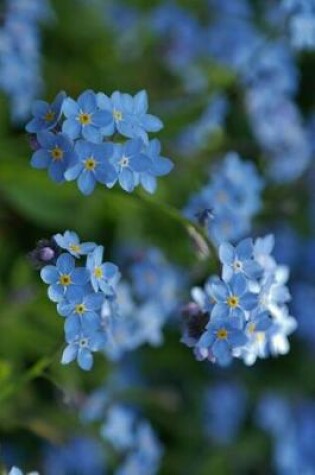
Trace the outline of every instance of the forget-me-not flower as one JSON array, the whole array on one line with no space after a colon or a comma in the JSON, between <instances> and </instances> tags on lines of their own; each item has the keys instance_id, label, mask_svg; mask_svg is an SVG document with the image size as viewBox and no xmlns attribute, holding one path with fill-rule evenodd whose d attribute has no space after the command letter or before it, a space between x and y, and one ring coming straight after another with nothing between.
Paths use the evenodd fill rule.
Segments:
<instances>
[{"instance_id":1,"label":"forget-me-not flower","mask_svg":"<svg viewBox=\"0 0 315 475\"><path fill-rule=\"evenodd\" d=\"M88 254L94 250L96 246L96 244L92 242L80 243L79 237L78 237L77 233L70 231L65 231L64 235L60 234L54 235L54 239L60 248L67 250L70 254L77 258L79 258L84 255Z\"/></svg>"},{"instance_id":2,"label":"forget-me-not flower","mask_svg":"<svg viewBox=\"0 0 315 475\"><path fill-rule=\"evenodd\" d=\"M87 371L91 370L93 363L93 357L92 352L98 351L105 345L106 341L105 334L98 331L93 328L86 328L86 325L83 329L79 324L69 329L65 334L66 340L68 344L63 353L61 363L65 365L68 364L76 359L80 368Z\"/></svg>"},{"instance_id":3,"label":"forget-me-not flower","mask_svg":"<svg viewBox=\"0 0 315 475\"><path fill-rule=\"evenodd\" d=\"M32 108L33 118L26 126L26 130L31 133L36 133L40 132L44 130L50 130L56 126L61 116L62 110L62 106L66 96L65 92L61 91L62 92L58 93L53 102L50 104L44 101L40 100L35 101Z\"/></svg>"},{"instance_id":4,"label":"forget-me-not flower","mask_svg":"<svg viewBox=\"0 0 315 475\"><path fill-rule=\"evenodd\" d=\"M42 280L49 285L48 291L48 295L51 300L55 302L59 302L65 298L69 292L75 294L78 286L84 286L89 281L89 274L86 268L75 268L75 260L69 253L63 253L57 258L56 266L48 265L43 268L40 273Z\"/></svg>"},{"instance_id":5,"label":"forget-me-not flower","mask_svg":"<svg viewBox=\"0 0 315 475\"><path fill-rule=\"evenodd\" d=\"M64 174L71 160L75 159L75 154L73 150L73 144L67 136L61 133L55 134L48 131L44 131L37 134L37 140L40 147L37 151L35 151L32 157L31 162L32 167L39 169L43 169L48 168L48 174L53 181L60 183L64 181Z\"/></svg>"},{"instance_id":6,"label":"forget-me-not flower","mask_svg":"<svg viewBox=\"0 0 315 475\"><path fill-rule=\"evenodd\" d=\"M114 182L117 178L117 174L114 168L108 160L112 156L113 148L111 144L95 144L82 140L76 142L75 147L76 157L70 164L64 175L67 181L77 180L78 187L83 194L90 195L93 191L97 182L108 185Z\"/></svg>"},{"instance_id":7,"label":"forget-me-not flower","mask_svg":"<svg viewBox=\"0 0 315 475\"><path fill-rule=\"evenodd\" d=\"M67 119L63 123L62 128L63 132L69 136L72 140L82 137L87 140L94 143L100 143L102 140L101 128L107 126L111 120L111 114L105 110L99 110L97 106L96 96L94 92L90 90L87 90L79 96L78 100L76 101L69 97L64 101L62 110Z\"/></svg>"},{"instance_id":8,"label":"forget-me-not flower","mask_svg":"<svg viewBox=\"0 0 315 475\"><path fill-rule=\"evenodd\" d=\"M161 145L158 139L154 139L148 143L148 145L144 148L143 152L146 156L150 158L151 162L150 167L139 175L141 184L144 188L144 189L150 193L154 193L156 189L157 183L156 177L163 176L167 175L172 170L174 166L173 162L169 159L160 155L161 151Z\"/></svg>"},{"instance_id":9,"label":"forget-me-not flower","mask_svg":"<svg viewBox=\"0 0 315 475\"><path fill-rule=\"evenodd\" d=\"M262 273L262 269L258 262L253 259L253 240L249 238L241 241L235 247L229 243L222 243L219 248L219 257L223 265L222 272L222 276L225 281L229 281L235 273L243 273L248 279L257 279Z\"/></svg>"},{"instance_id":10,"label":"forget-me-not flower","mask_svg":"<svg viewBox=\"0 0 315 475\"><path fill-rule=\"evenodd\" d=\"M87 269L90 274L91 284L95 292L101 290L107 297L111 297L115 296L115 292L116 286L120 278L120 273L118 267L112 263L108 262L103 263L103 254L104 250L103 246L98 246L93 252L88 255L87 260Z\"/></svg>"}]
</instances>

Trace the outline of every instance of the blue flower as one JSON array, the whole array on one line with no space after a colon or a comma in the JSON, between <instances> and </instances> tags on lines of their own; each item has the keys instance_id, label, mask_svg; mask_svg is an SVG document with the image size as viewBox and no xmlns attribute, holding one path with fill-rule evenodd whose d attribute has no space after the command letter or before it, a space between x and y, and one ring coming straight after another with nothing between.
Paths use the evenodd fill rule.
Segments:
<instances>
[{"instance_id":1,"label":"blue flower","mask_svg":"<svg viewBox=\"0 0 315 475\"><path fill-rule=\"evenodd\" d=\"M235 273L241 273L250 279L257 279L262 273L262 268L253 258L253 240L249 238L241 241L239 243L236 247L228 243L222 243L219 248L219 253L220 261L223 263L222 276L225 281L229 281Z\"/></svg>"},{"instance_id":2,"label":"blue flower","mask_svg":"<svg viewBox=\"0 0 315 475\"><path fill-rule=\"evenodd\" d=\"M23 475L23 472L18 468L14 466L15 467L12 467L8 475ZM39 475L39 473L37 472L32 471L25 475Z\"/></svg>"},{"instance_id":3,"label":"blue flower","mask_svg":"<svg viewBox=\"0 0 315 475\"><path fill-rule=\"evenodd\" d=\"M238 274L233 275L229 283L222 281L213 282L211 285L212 294L216 302L211 313L211 321L214 320L230 317L232 322L234 321L237 326L242 326L244 321L244 312L246 311L253 310L258 304L258 295L248 291L247 282L246 278L242 274L238 273Z\"/></svg>"},{"instance_id":4,"label":"blue flower","mask_svg":"<svg viewBox=\"0 0 315 475\"><path fill-rule=\"evenodd\" d=\"M116 286L120 278L120 273L117 266L109 262L102 263L104 250L103 246L98 246L93 252L88 255L87 260L87 268L90 274L91 283L94 290L96 293L100 289L107 297L111 297L115 296L115 292Z\"/></svg>"},{"instance_id":5,"label":"blue flower","mask_svg":"<svg viewBox=\"0 0 315 475\"><path fill-rule=\"evenodd\" d=\"M106 422L101 426L101 434L103 438L111 443L116 450L125 450L130 449L134 446L135 440L134 428L135 422L135 413L130 409L121 405L115 405L109 409Z\"/></svg>"},{"instance_id":6,"label":"blue flower","mask_svg":"<svg viewBox=\"0 0 315 475\"><path fill-rule=\"evenodd\" d=\"M78 324L76 328L72 327L65 334L68 345L63 352L61 363L65 365L68 364L76 359L78 364L81 369L88 371L93 367L93 357L92 353L103 348L106 342L106 338L104 334L94 329L82 327Z\"/></svg>"},{"instance_id":7,"label":"blue flower","mask_svg":"<svg viewBox=\"0 0 315 475\"><path fill-rule=\"evenodd\" d=\"M104 110L99 110L97 106L96 96L94 92L90 90L87 90L79 96L77 102L70 98L68 98L64 101L62 110L66 118L62 127L63 132L68 135L72 139L76 139L82 136L87 140L94 143L100 143L102 140L101 128L107 126L111 120L111 116L109 112Z\"/></svg>"},{"instance_id":8,"label":"blue flower","mask_svg":"<svg viewBox=\"0 0 315 475\"><path fill-rule=\"evenodd\" d=\"M100 293L85 293L81 287L74 293L70 292L64 300L58 303L57 308L58 313L62 316L67 317L65 324L65 332L67 333L76 331L80 327L90 329L98 329L100 326L100 315L96 312L100 310L104 300L104 295Z\"/></svg>"},{"instance_id":9,"label":"blue flower","mask_svg":"<svg viewBox=\"0 0 315 475\"><path fill-rule=\"evenodd\" d=\"M141 138L145 143L148 139L147 132L158 132L163 126L162 122L156 117L147 113L148 107L148 100L146 91L139 91L133 98L131 95L115 91L109 99L104 93L97 93L97 103L101 110L108 111L111 115L111 122L107 128L103 129L104 135L112 135L116 130L122 135L129 138Z\"/></svg>"},{"instance_id":10,"label":"blue flower","mask_svg":"<svg viewBox=\"0 0 315 475\"><path fill-rule=\"evenodd\" d=\"M67 181L77 180L78 187L83 194L90 195L93 191L97 182L104 184L108 186L116 181L117 174L113 166L108 162L113 152L113 148L111 144L95 144L87 142L83 140L78 140L75 145L76 158L69 164L69 166L64 175Z\"/></svg>"},{"instance_id":11,"label":"blue flower","mask_svg":"<svg viewBox=\"0 0 315 475\"><path fill-rule=\"evenodd\" d=\"M73 149L73 145L67 136L61 133L56 134L46 131L38 133L37 140L41 148L34 153L31 160L32 167L39 169L43 169L48 168L48 174L53 181L60 183L64 181L64 173L68 166L69 162L75 158L75 154Z\"/></svg>"},{"instance_id":12,"label":"blue flower","mask_svg":"<svg viewBox=\"0 0 315 475\"><path fill-rule=\"evenodd\" d=\"M39 100L35 101L32 108L32 112L34 117L26 126L26 130L31 133L37 133L46 130L50 130L56 126L61 116L62 110L62 106L66 96L65 92L61 91L55 98L53 102L50 104L44 101Z\"/></svg>"},{"instance_id":13,"label":"blue flower","mask_svg":"<svg viewBox=\"0 0 315 475\"><path fill-rule=\"evenodd\" d=\"M111 162L114 166L118 174L118 180L120 185L125 191L130 192L132 191L138 183L138 178L137 173L147 171L151 165L151 160L142 153L142 148L143 144L141 140L137 139L127 141L125 144L115 144L114 149L114 153L111 159Z\"/></svg>"},{"instance_id":14,"label":"blue flower","mask_svg":"<svg viewBox=\"0 0 315 475\"><path fill-rule=\"evenodd\" d=\"M94 250L96 246L94 242L81 243L78 236L75 232L69 231L65 231L64 235L60 234L54 235L54 239L60 248L67 250L71 254L75 257L79 258L84 255L88 254Z\"/></svg>"},{"instance_id":15,"label":"blue flower","mask_svg":"<svg viewBox=\"0 0 315 475\"><path fill-rule=\"evenodd\" d=\"M151 163L149 168L145 171L140 174L140 182L144 189L150 193L154 193L157 185L156 181L156 177L164 176L170 173L174 166L173 162L169 159L161 156L160 154L161 150L161 145L159 140L155 139L150 141L143 151L144 154L151 159Z\"/></svg>"},{"instance_id":16,"label":"blue flower","mask_svg":"<svg viewBox=\"0 0 315 475\"><path fill-rule=\"evenodd\" d=\"M48 295L51 300L55 302L59 302L65 298L66 298L69 292L73 295L78 291L78 286L83 286L89 281L89 274L85 268L75 268L75 260L69 253L63 253L58 258L55 266L50 265L46 266L42 269L40 274L43 281L50 285L48 289Z\"/></svg>"},{"instance_id":17,"label":"blue flower","mask_svg":"<svg viewBox=\"0 0 315 475\"><path fill-rule=\"evenodd\" d=\"M243 331L235 328L231 323L231 321L225 318L218 318L214 321L210 321L205 332L198 341L196 346L200 350L203 357L214 358L219 365L226 366L232 361L232 350L246 344L247 338Z\"/></svg>"}]
</instances>

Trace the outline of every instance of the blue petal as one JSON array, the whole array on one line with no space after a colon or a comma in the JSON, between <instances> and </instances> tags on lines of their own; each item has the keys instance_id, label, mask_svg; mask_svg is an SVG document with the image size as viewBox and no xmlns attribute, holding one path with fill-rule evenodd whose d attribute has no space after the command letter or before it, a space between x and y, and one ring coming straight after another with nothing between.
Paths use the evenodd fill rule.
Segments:
<instances>
[{"instance_id":1,"label":"blue petal","mask_svg":"<svg viewBox=\"0 0 315 475\"><path fill-rule=\"evenodd\" d=\"M82 135L85 139L94 144L100 144L102 141L102 134L100 129L95 127L94 125L87 125L82 127Z\"/></svg>"},{"instance_id":2,"label":"blue petal","mask_svg":"<svg viewBox=\"0 0 315 475\"><path fill-rule=\"evenodd\" d=\"M55 285L51 285L48 289L48 296L52 301L57 303L62 301L64 297L64 291L63 287L59 284L53 284Z\"/></svg>"},{"instance_id":3,"label":"blue petal","mask_svg":"<svg viewBox=\"0 0 315 475\"><path fill-rule=\"evenodd\" d=\"M71 255L67 253L63 253L58 257L56 265L60 273L65 274L70 274L74 268L75 266L75 260Z\"/></svg>"},{"instance_id":4,"label":"blue petal","mask_svg":"<svg viewBox=\"0 0 315 475\"><path fill-rule=\"evenodd\" d=\"M63 352L61 363L64 365L68 364L74 360L76 358L77 354L77 346L71 344L67 346Z\"/></svg>"},{"instance_id":5,"label":"blue petal","mask_svg":"<svg viewBox=\"0 0 315 475\"><path fill-rule=\"evenodd\" d=\"M47 284L51 284L56 283L59 279L59 274L55 266L48 265L41 269L40 275L43 281Z\"/></svg>"},{"instance_id":6,"label":"blue petal","mask_svg":"<svg viewBox=\"0 0 315 475\"><path fill-rule=\"evenodd\" d=\"M253 251L253 242L251 238L249 238L242 240L236 247L236 253L238 257L239 260L244 261L242 260L247 260L251 258Z\"/></svg>"},{"instance_id":7,"label":"blue petal","mask_svg":"<svg viewBox=\"0 0 315 475\"><path fill-rule=\"evenodd\" d=\"M89 278L89 273L87 269L82 267L83 268L77 268L73 270L71 274L71 278L72 282L76 285L80 285L80 286L84 285L88 282Z\"/></svg>"},{"instance_id":8,"label":"blue petal","mask_svg":"<svg viewBox=\"0 0 315 475\"><path fill-rule=\"evenodd\" d=\"M157 181L155 177L150 175L146 173L142 173L144 174L141 174L140 179L141 184L145 190L149 193L153 194L156 190L157 185Z\"/></svg>"},{"instance_id":9,"label":"blue petal","mask_svg":"<svg viewBox=\"0 0 315 475\"><path fill-rule=\"evenodd\" d=\"M104 301L104 297L102 294L98 293L99 294L92 294L88 295L84 298L84 302L88 309L91 310L96 310L100 309Z\"/></svg>"},{"instance_id":10,"label":"blue petal","mask_svg":"<svg viewBox=\"0 0 315 475\"><path fill-rule=\"evenodd\" d=\"M60 183L64 181L64 164L59 162L54 162L52 161L49 166L48 169L48 173L51 179L57 183Z\"/></svg>"},{"instance_id":11,"label":"blue petal","mask_svg":"<svg viewBox=\"0 0 315 475\"><path fill-rule=\"evenodd\" d=\"M128 192L132 192L134 188L134 176L133 172L129 169L125 168L124 167L119 175L119 181L120 185L124 190Z\"/></svg>"},{"instance_id":12,"label":"blue petal","mask_svg":"<svg viewBox=\"0 0 315 475\"><path fill-rule=\"evenodd\" d=\"M83 168L83 167L82 163L78 163L68 168L64 174L64 176L67 181L71 181L77 179L81 172Z\"/></svg>"},{"instance_id":13,"label":"blue petal","mask_svg":"<svg viewBox=\"0 0 315 475\"><path fill-rule=\"evenodd\" d=\"M142 154L138 154L138 155L131 157L129 163L131 169L136 172L143 172L149 169L151 165L151 160L146 156Z\"/></svg>"},{"instance_id":14,"label":"blue petal","mask_svg":"<svg viewBox=\"0 0 315 475\"><path fill-rule=\"evenodd\" d=\"M74 119L68 119L63 122L62 128L62 132L67 135L70 139L74 140L78 138L80 134L82 128L78 121Z\"/></svg>"},{"instance_id":15,"label":"blue petal","mask_svg":"<svg viewBox=\"0 0 315 475\"><path fill-rule=\"evenodd\" d=\"M87 90L80 95L78 99L78 103L83 112L91 113L92 112L96 109L96 96L94 92L90 90Z\"/></svg>"},{"instance_id":16,"label":"blue petal","mask_svg":"<svg viewBox=\"0 0 315 475\"><path fill-rule=\"evenodd\" d=\"M237 330L232 330L230 333L229 341L233 347L239 347L244 345L247 343L248 339L245 334L241 331Z\"/></svg>"},{"instance_id":17,"label":"blue petal","mask_svg":"<svg viewBox=\"0 0 315 475\"><path fill-rule=\"evenodd\" d=\"M247 281L243 274L239 273L234 275L230 282L231 290L233 295L240 296L242 296L245 292L247 288Z\"/></svg>"},{"instance_id":18,"label":"blue petal","mask_svg":"<svg viewBox=\"0 0 315 475\"><path fill-rule=\"evenodd\" d=\"M83 170L81 174L78 179L78 186L81 192L85 195L90 195L93 191L95 187L96 182L95 177L93 173L87 170Z\"/></svg>"},{"instance_id":19,"label":"blue petal","mask_svg":"<svg viewBox=\"0 0 315 475\"><path fill-rule=\"evenodd\" d=\"M57 311L59 314L60 315L64 317L68 316L73 310L74 309L74 305L66 301L62 301L57 304Z\"/></svg>"},{"instance_id":20,"label":"blue petal","mask_svg":"<svg viewBox=\"0 0 315 475\"><path fill-rule=\"evenodd\" d=\"M240 303L241 307L246 310L253 310L258 304L258 298L257 294L250 293L246 293L246 294L242 296Z\"/></svg>"},{"instance_id":21,"label":"blue petal","mask_svg":"<svg viewBox=\"0 0 315 475\"><path fill-rule=\"evenodd\" d=\"M45 150L41 149L36 151L33 155L31 159L31 164L33 168L40 169L44 169L48 167L51 161L50 154Z\"/></svg>"},{"instance_id":22,"label":"blue petal","mask_svg":"<svg viewBox=\"0 0 315 475\"><path fill-rule=\"evenodd\" d=\"M98 111L93 114L93 125L94 123L98 128L105 127L112 122L112 115L110 112L104 111Z\"/></svg>"},{"instance_id":23,"label":"blue petal","mask_svg":"<svg viewBox=\"0 0 315 475\"><path fill-rule=\"evenodd\" d=\"M212 321L214 322L218 320L219 319L226 318L228 317L230 312L228 307L226 304L222 303L219 303L215 304L211 312L211 323Z\"/></svg>"},{"instance_id":24,"label":"blue petal","mask_svg":"<svg viewBox=\"0 0 315 475\"><path fill-rule=\"evenodd\" d=\"M198 341L196 345L199 348L210 348L213 343L215 339L213 334L211 331L207 331L205 332L204 332L200 339Z\"/></svg>"},{"instance_id":25,"label":"blue petal","mask_svg":"<svg viewBox=\"0 0 315 475\"><path fill-rule=\"evenodd\" d=\"M228 365L232 358L229 346L227 341L225 340L216 340L212 347L212 352L218 361L218 363L222 365Z\"/></svg>"},{"instance_id":26,"label":"blue petal","mask_svg":"<svg viewBox=\"0 0 315 475\"><path fill-rule=\"evenodd\" d=\"M221 262L225 264L230 265L232 264L235 258L235 254L234 247L229 243L222 243L219 247L219 257Z\"/></svg>"},{"instance_id":27,"label":"blue petal","mask_svg":"<svg viewBox=\"0 0 315 475\"><path fill-rule=\"evenodd\" d=\"M62 106L62 110L64 114L67 118L69 117L76 116L79 112L79 107L77 103L71 98L69 98L69 97L65 99Z\"/></svg>"},{"instance_id":28,"label":"blue petal","mask_svg":"<svg viewBox=\"0 0 315 475\"><path fill-rule=\"evenodd\" d=\"M147 92L144 90L143 90L139 92L134 96L134 113L138 115L145 114L148 108L148 101Z\"/></svg>"},{"instance_id":29,"label":"blue petal","mask_svg":"<svg viewBox=\"0 0 315 475\"><path fill-rule=\"evenodd\" d=\"M93 357L91 352L86 348L80 348L78 351L77 360L79 365L83 370L88 371L92 368L93 364Z\"/></svg>"},{"instance_id":30,"label":"blue petal","mask_svg":"<svg viewBox=\"0 0 315 475\"><path fill-rule=\"evenodd\" d=\"M222 282L215 282L210 284L210 287L213 298L218 302L223 302L227 300L229 293L226 284Z\"/></svg>"},{"instance_id":31,"label":"blue petal","mask_svg":"<svg viewBox=\"0 0 315 475\"><path fill-rule=\"evenodd\" d=\"M149 132L156 132L160 131L163 127L163 122L158 118L150 114L146 114L144 117L143 122L144 128Z\"/></svg>"},{"instance_id":32,"label":"blue petal","mask_svg":"<svg viewBox=\"0 0 315 475\"><path fill-rule=\"evenodd\" d=\"M251 279L255 279L259 278L263 271L262 267L260 266L258 262L252 260L248 260L243 263L243 269L246 275Z\"/></svg>"},{"instance_id":33,"label":"blue petal","mask_svg":"<svg viewBox=\"0 0 315 475\"><path fill-rule=\"evenodd\" d=\"M164 176L170 173L170 171L174 168L174 164L173 163L170 159L163 157L158 157L157 159L153 160L152 171L155 176Z\"/></svg>"}]
</instances>

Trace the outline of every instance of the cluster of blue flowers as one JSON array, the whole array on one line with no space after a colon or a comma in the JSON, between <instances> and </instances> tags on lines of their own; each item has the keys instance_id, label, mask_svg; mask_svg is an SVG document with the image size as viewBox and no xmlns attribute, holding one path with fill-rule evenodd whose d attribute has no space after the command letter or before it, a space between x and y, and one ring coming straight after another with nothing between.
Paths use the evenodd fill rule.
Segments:
<instances>
[{"instance_id":1,"label":"cluster of blue flowers","mask_svg":"<svg viewBox=\"0 0 315 475\"><path fill-rule=\"evenodd\" d=\"M52 247L47 247L41 250L42 261L43 265L40 274L43 281L48 285L48 297L57 304L57 313L65 318L64 328L67 345L62 356L62 364L67 364L76 359L81 369L90 370L93 364L93 352L103 349L107 342L107 327L102 318L101 311L103 304L116 301L116 289L120 276L119 268L111 262L103 262L103 256L104 248L93 243L80 243L78 235L73 232L67 231L63 234L56 234L53 238L61 253L58 255ZM86 266L76 266L76 260L86 257Z\"/></svg>"},{"instance_id":2,"label":"cluster of blue flowers","mask_svg":"<svg viewBox=\"0 0 315 475\"><path fill-rule=\"evenodd\" d=\"M284 266L278 266L271 254L274 244L273 236L269 235L263 238L258 238L254 242L249 238L243 240L235 247L228 243L222 243L219 248L219 255L222 266L222 278L213 275L205 285L204 289L193 287L192 296L195 301L188 309L187 323L182 340L188 347L193 347L197 359L202 360L207 359L225 367L230 364L233 357L240 358L248 365L252 365L258 357L265 358L271 355L286 354L289 350L288 336L296 329L296 320L289 315L287 304L290 296L286 283L288 276L288 269Z\"/></svg>"},{"instance_id":3,"label":"cluster of blue flowers","mask_svg":"<svg viewBox=\"0 0 315 475\"><path fill-rule=\"evenodd\" d=\"M262 180L259 176L254 165L249 162L243 162L237 154L232 152L227 154L216 170L210 174L210 182L197 193L191 197L189 202L184 210L184 214L190 219L205 225L208 235L214 242L218 244L224 241L233 241L243 237L251 230L251 221L253 217L261 208L261 193L263 186ZM206 213L207 209L211 211L211 217Z\"/></svg>"},{"instance_id":4,"label":"cluster of blue flowers","mask_svg":"<svg viewBox=\"0 0 315 475\"><path fill-rule=\"evenodd\" d=\"M93 393L86 399L81 410L82 419L87 423L92 423L101 422L100 433L102 438L111 449L119 456L120 464L118 468L114 471L115 475L154 475L158 472L161 458L163 454L163 449L149 422L139 416L138 412L134 407L121 403L117 401L117 392L126 389L126 381L122 374L115 374L116 378L109 379L106 383L106 385ZM132 387L134 388L135 381L133 380ZM127 378L130 380L130 373Z\"/></svg>"},{"instance_id":5,"label":"cluster of blue flowers","mask_svg":"<svg viewBox=\"0 0 315 475\"><path fill-rule=\"evenodd\" d=\"M88 89L75 100L60 92L51 104L41 101L35 101L33 108L33 119L27 124L26 129L30 134L36 134L36 138L33 142L36 150L31 159L31 164L34 168L47 169L51 179L58 183L65 181L77 181L78 188L84 195L90 195L94 190L97 182L111 189L118 182L122 189L131 193L140 184L147 192L154 193L157 185L157 177L166 175L173 169L173 163L167 158L161 156L161 145L157 139L149 140L147 132L158 132L163 126L162 122L156 117L148 113L148 100L146 91L140 91L134 96L116 91L109 97L101 92L97 94Z\"/></svg>"},{"instance_id":6,"label":"cluster of blue flowers","mask_svg":"<svg viewBox=\"0 0 315 475\"><path fill-rule=\"evenodd\" d=\"M108 323L107 327L111 335L105 350L107 356L112 359L117 359L122 357L126 351L131 351L146 343L155 346L161 345L163 341L163 328L173 313L177 310L179 305L178 301L185 284L185 279L181 270L167 262L164 256L158 249L152 248L146 250L132 249L125 251L124 259L126 263L124 273L128 278L121 281L117 288L117 302L110 302L103 306L102 314Z\"/></svg>"},{"instance_id":7,"label":"cluster of blue flowers","mask_svg":"<svg viewBox=\"0 0 315 475\"><path fill-rule=\"evenodd\" d=\"M276 393L268 393L263 396L258 407L257 416L257 424L273 438L273 463L276 475L289 475L313 474L315 465L314 443L315 433L315 404L314 400L304 399L293 402L286 397Z\"/></svg>"},{"instance_id":8,"label":"cluster of blue flowers","mask_svg":"<svg viewBox=\"0 0 315 475\"><path fill-rule=\"evenodd\" d=\"M16 467L12 467L8 475L24 475L22 471L18 468ZM39 473L37 472L31 471L33 472L29 472L25 475L39 475Z\"/></svg>"},{"instance_id":9,"label":"cluster of blue flowers","mask_svg":"<svg viewBox=\"0 0 315 475\"><path fill-rule=\"evenodd\" d=\"M206 390L205 395L202 414L203 418L205 431L208 438L214 443L221 445L226 445L230 444L236 440L240 431L241 426L245 418L247 402L247 394L245 388L241 385L235 382L229 381L221 382L217 381Z\"/></svg>"},{"instance_id":10,"label":"cluster of blue flowers","mask_svg":"<svg viewBox=\"0 0 315 475\"><path fill-rule=\"evenodd\" d=\"M6 0L3 15L3 23L0 29L0 89L4 91L8 96L10 100L12 119L16 122L21 122L25 120L29 117L33 101L40 93L42 88L40 46L40 36L39 25L42 20L47 20L51 14L49 0Z\"/></svg>"},{"instance_id":11,"label":"cluster of blue flowers","mask_svg":"<svg viewBox=\"0 0 315 475\"><path fill-rule=\"evenodd\" d=\"M201 96L204 104L206 97L210 102L213 89L208 67L214 63L223 67L232 74L244 91L246 109L253 132L266 160L270 177L277 182L290 182L300 177L310 164L310 145L303 118L295 102L295 95L298 87L299 79L296 64L296 52L303 48L315 49L315 0L283 0L279 2L270 1L262 5L263 28L256 23L256 13L254 5L246 0L227 1L217 0L204 1L204 10L210 14L204 16L202 24L192 11L174 3L164 3L146 12L136 8L128 9L124 2L115 2L115 8L106 9L107 23L117 26L115 38L120 45L122 21L125 36L132 35L133 51L143 45L143 30L147 29L154 37L162 52L161 56L169 69L181 79L184 90L194 94L191 104L198 104ZM210 106L201 115L199 119L179 135L179 144L185 155L192 148L198 152L195 136L201 140L200 148L215 125L222 125L225 113L224 109L215 110ZM117 15L117 10L127 12L125 16ZM285 30L289 27L289 35Z\"/></svg>"}]
</instances>

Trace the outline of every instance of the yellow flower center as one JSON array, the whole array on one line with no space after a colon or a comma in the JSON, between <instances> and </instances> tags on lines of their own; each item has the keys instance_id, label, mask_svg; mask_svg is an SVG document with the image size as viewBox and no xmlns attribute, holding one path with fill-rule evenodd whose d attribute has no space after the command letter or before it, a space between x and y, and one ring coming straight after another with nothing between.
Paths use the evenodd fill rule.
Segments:
<instances>
[{"instance_id":1,"label":"yellow flower center","mask_svg":"<svg viewBox=\"0 0 315 475\"><path fill-rule=\"evenodd\" d=\"M97 278L102 278L103 274L103 272L101 268L102 267L96 267L94 270L94 276Z\"/></svg>"},{"instance_id":2,"label":"yellow flower center","mask_svg":"<svg viewBox=\"0 0 315 475\"><path fill-rule=\"evenodd\" d=\"M123 115L121 111L114 109L113 112L113 116L116 122L117 121L121 121L123 119Z\"/></svg>"},{"instance_id":3,"label":"yellow flower center","mask_svg":"<svg viewBox=\"0 0 315 475\"><path fill-rule=\"evenodd\" d=\"M230 296L227 300L227 303L230 308L236 308L238 306L239 302L239 297L238 297L234 295Z\"/></svg>"},{"instance_id":4,"label":"yellow flower center","mask_svg":"<svg viewBox=\"0 0 315 475\"><path fill-rule=\"evenodd\" d=\"M217 331L216 335L218 339L222 340L227 338L228 336L228 332L225 328L221 328Z\"/></svg>"},{"instance_id":5,"label":"yellow flower center","mask_svg":"<svg viewBox=\"0 0 315 475\"><path fill-rule=\"evenodd\" d=\"M56 115L54 111L50 110L44 115L44 120L47 122L49 122L53 120L54 120L55 116Z\"/></svg>"},{"instance_id":6,"label":"yellow flower center","mask_svg":"<svg viewBox=\"0 0 315 475\"><path fill-rule=\"evenodd\" d=\"M81 112L78 117L79 122L84 126L89 125L92 121L91 116L92 115L87 113Z\"/></svg>"},{"instance_id":7,"label":"yellow flower center","mask_svg":"<svg viewBox=\"0 0 315 475\"><path fill-rule=\"evenodd\" d=\"M55 161L59 161L63 159L63 157L64 153L62 149L57 146L55 146L51 151L52 159Z\"/></svg>"},{"instance_id":8,"label":"yellow flower center","mask_svg":"<svg viewBox=\"0 0 315 475\"><path fill-rule=\"evenodd\" d=\"M77 244L71 244L70 243L69 248L72 252L79 253L80 251L80 246Z\"/></svg>"},{"instance_id":9,"label":"yellow flower center","mask_svg":"<svg viewBox=\"0 0 315 475\"><path fill-rule=\"evenodd\" d=\"M85 160L85 169L89 171L93 171L96 167L97 163L95 159L92 157L90 157Z\"/></svg>"},{"instance_id":10,"label":"yellow flower center","mask_svg":"<svg viewBox=\"0 0 315 475\"><path fill-rule=\"evenodd\" d=\"M258 342L260 343L264 343L265 337L265 333L263 332L258 332L257 334L256 332L256 337Z\"/></svg>"},{"instance_id":11,"label":"yellow flower center","mask_svg":"<svg viewBox=\"0 0 315 475\"><path fill-rule=\"evenodd\" d=\"M82 315L86 310L86 308L84 304L77 304L75 308L75 312L80 315Z\"/></svg>"},{"instance_id":12,"label":"yellow flower center","mask_svg":"<svg viewBox=\"0 0 315 475\"><path fill-rule=\"evenodd\" d=\"M252 334L255 332L256 326L254 323L250 323L252 324L249 324L247 328L249 333Z\"/></svg>"},{"instance_id":13,"label":"yellow flower center","mask_svg":"<svg viewBox=\"0 0 315 475\"><path fill-rule=\"evenodd\" d=\"M61 276L60 274L59 281L62 286L69 286L71 283L71 276L68 274L62 274Z\"/></svg>"}]
</instances>

